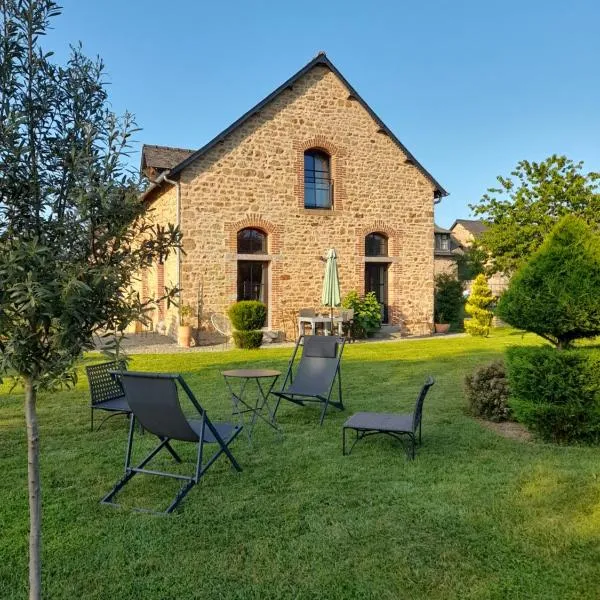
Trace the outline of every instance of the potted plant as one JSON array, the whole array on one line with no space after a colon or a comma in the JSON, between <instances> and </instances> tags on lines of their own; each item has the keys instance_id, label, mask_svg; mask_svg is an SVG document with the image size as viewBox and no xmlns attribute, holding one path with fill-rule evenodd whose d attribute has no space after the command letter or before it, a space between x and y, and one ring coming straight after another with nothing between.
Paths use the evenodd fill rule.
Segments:
<instances>
[{"instance_id":1,"label":"potted plant","mask_svg":"<svg viewBox=\"0 0 600 600\"><path fill-rule=\"evenodd\" d=\"M450 323L446 322L446 319L444 313L440 311L437 311L435 317L435 324L434 322L435 333L443 334L447 333L450 327Z\"/></svg>"},{"instance_id":2,"label":"potted plant","mask_svg":"<svg viewBox=\"0 0 600 600\"><path fill-rule=\"evenodd\" d=\"M187 305L182 305L180 308L179 315L180 321L178 329L178 345L182 347L190 347L192 334L192 327L186 324L188 318L192 316L192 310L191 306Z\"/></svg>"}]
</instances>

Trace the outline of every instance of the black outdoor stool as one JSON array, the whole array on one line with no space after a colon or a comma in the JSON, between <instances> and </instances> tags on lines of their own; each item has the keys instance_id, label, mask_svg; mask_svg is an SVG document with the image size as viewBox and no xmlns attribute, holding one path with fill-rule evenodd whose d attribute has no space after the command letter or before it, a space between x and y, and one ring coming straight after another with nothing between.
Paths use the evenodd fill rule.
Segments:
<instances>
[{"instance_id":1,"label":"black outdoor stool","mask_svg":"<svg viewBox=\"0 0 600 600\"><path fill-rule=\"evenodd\" d=\"M102 503L117 505L113 500L116 494L138 473L162 476L182 480L183 484L176 496L163 513L171 513L219 456L223 453L227 456L236 470L242 470L228 447L243 427L229 423L213 423L199 403L181 375L140 372L116 372L115 374L120 381L126 394L132 413L125 462L125 475L103 499ZM178 463L182 461L171 445L172 440L184 441L198 444L198 448L194 475L189 476L143 468L163 449L166 449ZM135 424L136 419L145 430L159 438L160 444L153 450L135 467L131 466ZM179 402L177 382L188 397L200 418L189 420L184 413ZM220 448L203 464L204 444L217 444Z\"/></svg>"},{"instance_id":2,"label":"black outdoor stool","mask_svg":"<svg viewBox=\"0 0 600 600\"><path fill-rule=\"evenodd\" d=\"M318 402L323 404L320 421L322 425L328 406L332 405L340 410L344 410L342 395L342 389L340 363L345 343L345 339L335 336L311 336L299 336L290 361L284 382L281 390L270 392L278 397L274 412L275 415L282 398L303 407L308 402ZM331 399L333 389L336 378L338 382L338 398L337 402ZM301 358L294 373L294 362L300 347L302 348Z\"/></svg>"},{"instance_id":3,"label":"black outdoor stool","mask_svg":"<svg viewBox=\"0 0 600 600\"><path fill-rule=\"evenodd\" d=\"M114 416L121 414L129 415L131 411L123 389L119 380L114 377L110 372L117 371L125 371L127 368L125 361L124 360L106 362L86 367L86 372L89 384L90 394L91 425L89 430L93 431L94 419L94 411L97 410L107 411L112 413L105 417L98 427L99 430L105 421Z\"/></svg>"},{"instance_id":4,"label":"black outdoor stool","mask_svg":"<svg viewBox=\"0 0 600 600\"><path fill-rule=\"evenodd\" d=\"M344 424L342 432L343 450L343 455L350 454L356 443L365 437L377 434L386 434L402 441L404 435L410 440L409 457L414 460L416 440L418 431L418 443L421 444L421 431L422 411L424 400L429 390L436 383L430 375L421 389L416 401L414 412L410 414L392 414L369 412L362 412L352 415ZM357 437L347 453L346 451L346 429L354 429Z\"/></svg>"}]
</instances>

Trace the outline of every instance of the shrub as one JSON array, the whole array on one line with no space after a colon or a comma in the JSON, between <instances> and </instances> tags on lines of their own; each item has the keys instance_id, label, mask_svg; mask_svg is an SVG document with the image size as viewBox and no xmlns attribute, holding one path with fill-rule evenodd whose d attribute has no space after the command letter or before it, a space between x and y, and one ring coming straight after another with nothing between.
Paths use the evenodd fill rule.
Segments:
<instances>
[{"instance_id":1,"label":"shrub","mask_svg":"<svg viewBox=\"0 0 600 600\"><path fill-rule=\"evenodd\" d=\"M235 330L232 334L236 347L243 349L251 349L260 347L262 342L263 334L262 330Z\"/></svg>"},{"instance_id":2,"label":"shrub","mask_svg":"<svg viewBox=\"0 0 600 600\"><path fill-rule=\"evenodd\" d=\"M511 413L508 403L509 395L509 386L504 363L500 359L479 368L472 374L465 377L465 391L471 412L475 415L496 422L510 419Z\"/></svg>"},{"instance_id":3,"label":"shrub","mask_svg":"<svg viewBox=\"0 0 600 600\"><path fill-rule=\"evenodd\" d=\"M463 300L463 287L461 282L451 275L447 274L440 274L435 277L435 323L449 323L456 326L460 326L462 318Z\"/></svg>"},{"instance_id":4,"label":"shrub","mask_svg":"<svg viewBox=\"0 0 600 600\"><path fill-rule=\"evenodd\" d=\"M240 331L246 331L257 330L263 327L267 314L267 309L264 303L257 301L239 301L230 307L228 313L234 329Z\"/></svg>"},{"instance_id":5,"label":"shrub","mask_svg":"<svg viewBox=\"0 0 600 600\"><path fill-rule=\"evenodd\" d=\"M493 312L489 309L494 299L484 274L479 274L475 279L467 302L465 306L465 311L471 318L465 322L465 328L468 333L474 336L479 336L488 337L493 317Z\"/></svg>"},{"instance_id":6,"label":"shrub","mask_svg":"<svg viewBox=\"0 0 600 600\"><path fill-rule=\"evenodd\" d=\"M500 300L497 313L501 319L517 328L536 333L560 348L568 347L575 339L596 337L600 334L600 236L582 220L572 216L567 216L560 220L531 259L512 277L509 287Z\"/></svg>"},{"instance_id":7,"label":"shrub","mask_svg":"<svg viewBox=\"0 0 600 600\"><path fill-rule=\"evenodd\" d=\"M374 293L370 292L362 297L355 291L350 291L342 300L342 307L354 309L354 316L350 333L353 338L363 338L381 328L382 315L381 312L381 307Z\"/></svg>"},{"instance_id":8,"label":"shrub","mask_svg":"<svg viewBox=\"0 0 600 600\"><path fill-rule=\"evenodd\" d=\"M257 301L239 301L230 307L228 313L234 329L232 334L236 347L241 348L257 348L261 346L263 334L259 329L263 327L267 314L267 308L264 303Z\"/></svg>"},{"instance_id":9,"label":"shrub","mask_svg":"<svg viewBox=\"0 0 600 600\"><path fill-rule=\"evenodd\" d=\"M580 441L595 442L600 441L600 351L596 348L584 348L560 351L547 347L511 347L507 352L507 366L511 393L510 402L515 418L547 441L564 442Z\"/></svg>"}]
</instances>

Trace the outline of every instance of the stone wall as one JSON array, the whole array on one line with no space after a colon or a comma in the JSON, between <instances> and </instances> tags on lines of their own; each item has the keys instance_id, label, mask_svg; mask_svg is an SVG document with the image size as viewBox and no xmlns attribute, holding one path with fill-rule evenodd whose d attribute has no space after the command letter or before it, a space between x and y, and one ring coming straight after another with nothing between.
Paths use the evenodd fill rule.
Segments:
<instances>
[{"instance_id":1,"label":"stone wall","mask_svg":"<svg viewBox=\"0 0 600 600\"><path fill-rule=\"evenodd\" d=\"M342 295L353 289L364 293L364 236L371 232L382 232L389 237L388 298L391 321L410 334L429 333L433 320L433 194L433 185L406 157L330 70L318 65L181 173L181 223L184 241L181 271L184 303L195 304L198 286L203 282L204 313L223 312L237 299L237 232L244 227L256 227L268 234L268 251L263 258L269 262L269 328L282 330L285 319L302 307L319 307L324 263L320 260L332 246L337 252ZM304 209L303 196L303 152L309 148L319 148L331 155L334 201L332 210ZM167 197L175 195L172 187Z\"/></svg>"},{"instance_id":2,"label":"stone wall","mask_svg":"<svg viewBox=\"0 0 600 600\"><path fill-rule=\"evenodd\" d=\"M448 274L458 278L458 266L456 261L453 257L447 256L437 256L437 254L434 258L434 275L442 274Z\"/></svg>"}]
</instances>

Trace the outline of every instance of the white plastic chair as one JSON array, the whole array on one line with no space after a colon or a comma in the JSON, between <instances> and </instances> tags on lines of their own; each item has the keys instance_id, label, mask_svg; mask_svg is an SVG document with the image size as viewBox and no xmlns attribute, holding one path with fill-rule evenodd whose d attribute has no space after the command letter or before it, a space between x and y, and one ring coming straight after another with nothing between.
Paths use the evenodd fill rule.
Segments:
<instances>
[{"instance_id":1,"label":"white plastic chair","mask_svg":"<svg viewBox=\"0 0 600 600\"><path fill-rule=\"evenodd\" d=\"M224 347L227 347L231 338L232 334L232 328L230 320L223 314L216 313L211 316L211 321L212 325L216 331L225 337Z\"/></svg>"}]
</instances>

